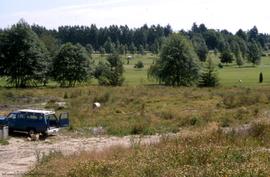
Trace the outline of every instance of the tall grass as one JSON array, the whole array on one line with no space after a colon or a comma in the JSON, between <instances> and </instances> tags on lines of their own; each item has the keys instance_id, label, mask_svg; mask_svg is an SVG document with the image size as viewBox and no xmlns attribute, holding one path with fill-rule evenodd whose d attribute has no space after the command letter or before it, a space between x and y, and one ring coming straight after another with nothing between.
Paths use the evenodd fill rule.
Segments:
<instances>
[{"instance_id":1,"label":"tall grass","mask_svg":"<svg viewBox=\"0 0 270 177\"><path fill-rule=\"evenodd\" d=\"M230 88L217 88L213 89L201 88L188 88L182 87L178 88L174 88L158 86L149 86L107 87L91 86L93 87L60 88L20 89L0 89L0 98L1 114L6 114L13 110L21 108L39 108L56 109L57 113L69 111L71 122L71 130L87 134L91 134L88 128L101 127L110 135L114 135L121 136L133 134L151 134L171 132L177 132L181 129L187 127L202 127L211 122L216 122L225 127L238 125L250 122L268 111L270 92L269 87L247 89L242 87ZM62 101L66 102L67 107L58 110L53 103L58 101ZM97 110L93 110L92 105L95 102L101 102L101 108Z\"/></svg>"},{"instance_id":2,"label":"tall grass","mask_svg":"<svg viewBox=\"0 0 270 177\"><path fill-rule=\"evenodd\" d=\"M165 138L159 144L148 146L137 146L133 148L124 149L119 147L112 148L100 153L83 152L82 154L65 157L60 158L56 157L31 171L32 175L46 172L47 169L51 169L50 176L60 176L60 174L64 176L81 177L103 177L107 176L114 177L153 177L176 176L174 177L189 176L199 177L206 176L220 177L227 176L270 176L270 153L263 148L270 145L268 141L260 141L259 137L270 138L269 134L266 130L270 128L269 123L264 126L264 130L258 133L262 124L255 124L250 133L245 135L237 135L233 133L227 134L223 134L220 130L206 131L207 133L192 134L192 132L187 136L182 136L175 138ZM59 166L64 168L58 169Z\"/></svg>"}]
</instances>

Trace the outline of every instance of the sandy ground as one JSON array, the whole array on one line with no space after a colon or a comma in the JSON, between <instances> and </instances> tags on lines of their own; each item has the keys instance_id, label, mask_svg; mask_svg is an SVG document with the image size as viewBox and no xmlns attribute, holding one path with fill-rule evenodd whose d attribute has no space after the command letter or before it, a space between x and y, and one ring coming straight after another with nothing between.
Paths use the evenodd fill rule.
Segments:
<instances>
[{"instance_id":1,"label":"sandy ground","mask_svg":"<svg viewBox=\"0 0 270 177\"><path fill-rule=\"evenodd\" d=\"M26 137L13 137L9 139L9 145L0 145L0 177L6 177L21 176L33 167L37 161L43 154L47 154L51 151L61 151L65 155L77 153L83 151L101 151L106 148L114 146L119 146L128 147L135 144L136 142L140 141L141 144L153 144L159 142L161 136L155 136L133 137L129 136L123 137L108 137L74 138L66 136L60 135L48 137L45 141L28 141Z\"/></svg>"}]
</instances>

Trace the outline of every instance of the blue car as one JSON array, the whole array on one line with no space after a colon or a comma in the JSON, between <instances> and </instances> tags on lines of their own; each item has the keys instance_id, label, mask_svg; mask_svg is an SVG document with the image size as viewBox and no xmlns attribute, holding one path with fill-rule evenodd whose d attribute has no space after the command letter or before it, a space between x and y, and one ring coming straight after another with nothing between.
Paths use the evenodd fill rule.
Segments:
<instances>
[{"instance_id":1,"label":"blue car","mask_svg":"<svg viewBox=\"0 0 270 177\"><path fill-rule=\"evenodd\" d=\"M26 109L22 109L24 110L19 110L12 112L6 117L0 117L0 125L6 125L9 127L9 131L11 132L16 131L24 132L28 132L30 135L36 133L41 133L45 135L49 135L57 133L61 127L67 127L69 126L69 122L68 113L62 113L58 118L56 115L54 111L38 110Z\"/></svg>"}]
</instances>

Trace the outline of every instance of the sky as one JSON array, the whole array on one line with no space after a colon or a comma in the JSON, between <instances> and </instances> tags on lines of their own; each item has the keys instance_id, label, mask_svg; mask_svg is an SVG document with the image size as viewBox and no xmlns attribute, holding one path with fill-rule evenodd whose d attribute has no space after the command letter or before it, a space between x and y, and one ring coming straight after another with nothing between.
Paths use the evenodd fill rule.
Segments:
<instances>
[{"instance_id":1,"label":"sky","mask_svg":"<svg viewBox=\"0 0 270 177\"><path fill-rule=\"evenodd\" d=\"M164 26L170 24L175 32L182 29L189 30L194 22L198 24L204 23L208 28L219 29L226 29L234 33L239 29L247 30L256 25L260 32L265 33L270 33L270 15L269 10L270 0L179 0L0 0L0 28L6 28L17 22L22 18L30 24L38 24L51 29L63 25L88 25L95 24L99 27L109 26L113 24L118 25L127 25L130 27L139 27L145 24L149 25L156 24L160 24Z\"/></svg>"}]
</instances>

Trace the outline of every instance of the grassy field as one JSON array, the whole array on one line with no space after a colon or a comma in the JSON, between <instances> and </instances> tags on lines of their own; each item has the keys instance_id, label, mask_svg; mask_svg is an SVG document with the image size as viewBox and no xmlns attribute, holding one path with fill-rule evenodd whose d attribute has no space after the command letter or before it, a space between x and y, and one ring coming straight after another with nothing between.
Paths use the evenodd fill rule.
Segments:
<instances>
[{"instance_id":1,"label":"grassy field","mask_svg":"<svg viewBox=\"0 0 270 177\"><path fill-rule=\"evenodd\" d=\"M261 64L257 66L253 66L251 63L247 63L239 68L235 63L227 65L224 65L224 68L218 68L217 67L221 86L230 86L228 87L234 86L270 86L270 57L263 57ZM143 85L156 84L155 80L149 80L147 77L147 71L151 64L155 61L158 56L149 54L143 56L139 55L134 55L132 59L128 65L125 55L121 57L124 62L125 72L124 74L125 78L125 85ZM144 63L145 67L141 69L134 68L134 66L138 61L142 61ZM264 79L264 83L259 84L259 73L263 71ZM99 55L94 55L94 59L97 64L99 60L104 60L104 56L102 59ZM211 53L210 55L215 59L218 65L219 61L215 55ZM238 82L242 79L242 83ZM95 80L93 83L97 83Z\"/></svg>"},{"instance_id":2,"label":"grassy field","mask_svg":"<svg viewBox=\"0 0 270 177\"><path fill-rule=\"evenodd\" d=\"M243 66L239 68L238 66L234 64L234 65L225 66L223 69L219 69L219 73L220 81L221 85L226 86L269 86L270 84L270 58L268 57L263 57L260 65L255 67L251 64L246 64ZM262 72L264 76L264 82L263 84L259 84L259 73ZM244 81L241 83L239 83L239 79L240 80Z\"/></svg>"},{"instance_id":3,"label":"grassy field","mask_svg":"<svg viewBox=\"0 0 270 177\"><path fill-rule=\"evenodd\" d=\"M132 135L146 135L182 132L176 140L165 137L161 143L150 146L137 146L125 149L117 147L100 153L83 152L77 155L65 156L59 153L53 153L43 159L27 176L37 176L41 174L48 174L48 176L91 176L95 177L114 176L148 177L183 176L270 176L270 169L269 162L270 156L269 151L270 125L268 120L270 115L270 57L264 57L260 66L253 67L250 63L240 68L233 64L227 65L218 70L221 86L216 88L180 87L167 87L156 85L154 81L147 80L147 70L157 56L148 54L144 56L135 55L133 60L127 65L127 61L123 58L125 65L125 82L123 87L102 87L97 85L97 81L93 80L90 85L68 88L51 87L43 88L15 89L0 88L0 96L1 114L5 114L14 109L31 107L38 108L54 109L58 112L66 111L70 113L71 126L66 133L78 136L94 136L91 127L102 127L102 134L119 136ZM250 129L246 133L240 134L234 132L224 133L224 129L236 129L244 125L250 125ZM139 60L143 61L145 68L135 70L134 65ZM97 111L92 110L92 104L96 101L101 102L101 108ZM67 103L67 108L59 108L55 103L62 100ZM264 73L264 84L258 84L260 71ZM104 58L94 55L96 63ZM55 87L55 82L49 84Z\"/></svg>"},{"instance_id":4,"label":"grassy field","mask_svg":"<svg viewBox=\"0 0 270 177\"><path fill-rule=\"evenodd\" d=\"M86 87L68 88L50 88L22 89L0 89L0 94L1 114L5 114L12 110L20 108L38 108L55 109L57 112L66 111L70 112L71 122L71 130L73 131L91 135L90 127L103 127L107 134L120 136L132 134L150 134L172 132L177 132L184 127L202 127L212 122L216 122L221 126L236 126L241 124L248 123L258 116L268 111L270 99L270 87L246 88L242 87L230 88L198 88L194 87L188 88L185 87L175 88L159 86L130 86L116 87L84 86ZM97 101L101 103L101 107L97 112L92 109L92 104ZM67 107L63 109L58 108L55 102L66 101Z\"/></svg>"}]
</instances>

